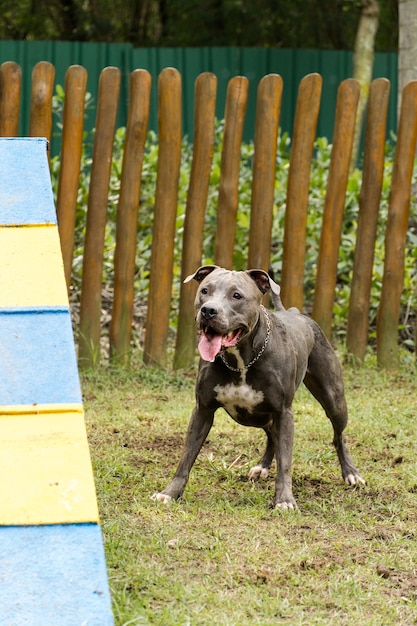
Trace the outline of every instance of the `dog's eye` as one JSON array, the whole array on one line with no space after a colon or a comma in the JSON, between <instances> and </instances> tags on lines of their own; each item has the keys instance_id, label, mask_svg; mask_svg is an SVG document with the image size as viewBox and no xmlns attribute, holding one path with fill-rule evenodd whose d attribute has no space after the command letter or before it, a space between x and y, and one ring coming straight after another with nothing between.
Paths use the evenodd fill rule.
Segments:
<instances>
[{"instance_id":1,"label":"dog's eye","mask_svg":"<svg viewBox=\"0 0 417 626\"><path fill-rule=\"evenodd\" d=\"M208 293L208 289L206 288L202 288L201 291L202 294L206 295Z\"/></svg>"},{"instance_id":2,"label":"dog's eye","mask_svg":"<svg viewBox=\"0 0 417 626\"><path fill-rule=\"evenodd\" d=\"M238 300L242 298L241 294L238 292L234 292L233 294L233 298L238 299Z\"/></svg>"}]
</instances>

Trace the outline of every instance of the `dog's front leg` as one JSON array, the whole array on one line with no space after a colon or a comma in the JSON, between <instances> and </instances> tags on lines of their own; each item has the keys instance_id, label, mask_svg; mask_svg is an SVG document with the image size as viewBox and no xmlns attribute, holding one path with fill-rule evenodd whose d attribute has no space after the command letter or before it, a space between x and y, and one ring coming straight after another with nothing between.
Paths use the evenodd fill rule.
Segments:
<instances>
[{"instance_id":1,"label":"dog's front leg","mask_svg":"<svg viewBox=\"0 0 417 626\"><path fill-rule=\"evenodd\" d=\"M289 407L283 409L282 414L276 417L273 422L270 432L275 444L277 467L276 487L274 503L274 508L285 510L297 510L297 506L292 491L292 455L294 436L294 425L292 409Z\"/></svg>"},{"instance_id":2,"label":"dog's front leg","mask_svg":"<svg viewBox=\"0 0 417 626\"><path fill-rule=\"evenodd\" d=\"M184 445L182 456L172 481L167 488L161 492L153 494L153 499L167 504L171 499L178 499L183 493L188 480L191 469L200 451L202 446L208 435L213 424L214 414L214 410L196 406L192 414L188 428Z\"/></svg>"}]
</instances>

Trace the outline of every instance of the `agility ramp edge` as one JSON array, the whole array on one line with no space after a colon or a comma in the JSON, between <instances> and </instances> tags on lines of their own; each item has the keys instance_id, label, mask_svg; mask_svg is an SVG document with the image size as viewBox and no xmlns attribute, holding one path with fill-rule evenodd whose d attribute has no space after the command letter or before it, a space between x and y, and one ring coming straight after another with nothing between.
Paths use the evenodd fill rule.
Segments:
<instances>
[{"instance_id":1,"label":"agility ramp edge","mask_svg":"<svg viewBox=\"0 0 417 626\"><path fill-rule=\"evenodd\" d=\"M0 464L0 624L10 626L114 626L103 544L87 437L66 286L47 157L47 140L39 138L0 139Z\"/></svg>"}]
</instances>

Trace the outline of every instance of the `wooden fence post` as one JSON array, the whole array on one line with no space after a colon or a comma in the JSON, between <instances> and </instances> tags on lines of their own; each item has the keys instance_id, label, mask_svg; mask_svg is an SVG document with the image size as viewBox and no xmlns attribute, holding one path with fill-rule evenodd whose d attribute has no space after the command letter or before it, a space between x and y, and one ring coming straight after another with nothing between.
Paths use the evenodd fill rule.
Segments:
<instances>
[{"instance_id":1,"label":"wooden fence post","mask_svg":"<svg viewBox=\"0 0 417 626\"><path fill-rule=\"evenodd\" d=\"M83 66L73 65L67 69L65 77L65 94L63 114L63 121L60 170L59 175L57 199L57 209L58 227L61 244L67 288L70 288L73 256L75 221L83 141L85 96L87 81L87 71Z\"/></svg>"},{"instance_id":2,"label":"wooden fence post","mask_svg":"<svg viewBox=\"0 0 417 626\"><path fill-rule=\"evenodd\" d=\"M248 85L248 78L241 76L236 76L229 81L227 89L224 126L224 133L219 187L217 224L215 244L215 263L229 269L233 267L233 254L235 242L236 221L238 206L238 196L241 148L244 121L247 103Z\"/></svg>"},{"instance_id":3,"label":"wooden fence post","mask_svg":"<svg viewBox=\"0 0 417 626\"><path fill-rule=\"evenodd\" d=\"M105 67L100 74L97 106L96 121L87 216L83 263L82 288L80 306L79 345L79 363L81 367L92 367L98 363L100 354L101 291L104 243L107 209L108 194L120 83L120 69L113 67Z\"/></svg>"},{"instance_id":4,"label":"wooden fence post","mask_svg":"<svg viewBox=\"0 0 417 626\"><path fill-rule=\"evenodd\" d=\"M163 366L166 364L166 345L168 336L173 272L173 259L181 152L181 76L175 68L165 68L158 77L158 123L159 145L156 192L151 260L151 267L144 351L144 363Z\"/></svg>"},{"instance_id":5,"label":"wooden fence post","mask_svg":"<svg viewBox=\"0 0 417 626\"><path fill-rule=\"evenodd\" d=\"M14 62L4 62L0 67L0 137L16 137L18 134L21 91L22 74L20 66Z\"/></svg>"},{"instance_id":6,"label":"wooden fence post","mask_svg":"<svg viewBox=\"0 0 417 626\"><path fill-rule=\"evenodd\" d=\"M195 343L194 299L196 289L188 282L185 286L183 280L196 270L201 263L202 257L204 221L206 208L214 146L214 131L217 79L214 74L207 72L198 76L195 82L193 158L191 169L184 226L181 273L180 297L174 369L188 367L193 363L195 354Z\"/></svg>"},{"instance_id":7,"label":"wooden fence post","mask_svg":"<svg viewBox=\"0 0 417 626\"><path fill-rule=\"evenodd\" d=\"M248 259L248 267L268 270L270 262L275 182L277 142L283 82L281 76L273 73L262 78L258 86L254 143L254 153L251 208Z\"/></svg>"},{"instance_id":8,"label":"wooden fence post","mask_svg":"<svg viewBox=\"0 0 417 626\"><path fill-rule=\"evenodd\" d=\"M331 331L338 258L344 209L346 189L348 179L356 116L356 112L360 91L360 84L354 79L345 79L339 86L337 100L332 152L323 215L323 220L319 251L315 293L312 317L319 323L327 337L331 338Z\"/></svg>"},{"instance_id":9,"label":"wooden fence post","mask_svg":"<svg viewBox=\"0 0 417 626\"><path fill-rule=\"evenodd\" d=\"M302 79L299 86L291 147L287 191L281 281L281 296L284 306L288 308L294 306L302 310L304 295L304 284L306 231L311 163L321 99L322 77L318 74L314 73L306 76Z\"/></svg>"},{"instance_id":10,"label":"wooden fence post","mask_svg":"<svg viewBox=\"0 0 417 626\"><path fill-rule=\"evenodd\" d=\"M30 113L29 136L34 137L45 137L49 142L51 141L52 121L52 102L55 74L55 68L51 63L42 61L34 66L32 73L32 85L30 107Z\"/></svg>"},{"instance_id":11,"label":"wooden fence post","mask_svg":"<svg viewBox=\"0 0 417 626\"><path fill-rule=\"evenodd\" d=\"M385 255L383 281L379 308L377 318L377 360L379 365L387 369L395 370L398 366L398 326L400 314L401 298L404 279L404 258L410 206L411 184L417 137L417 81L411 81L403 89L399 124L393 169L389 209L385 240Z\"/></svg>"},{"instance_id":12,"label":"wooden fence post","mask_svg":"<svg viewBox=\"0 0 417 626\"><path fill-rule=\"evenodd\" d=\"M357 233L351 289L347 322L347 334L346 339L347 351L362 361L365 355L368 341L369 311L375 245L382 185L383 180L387 114L390 88L390 82L384 78L380 78L373 81L370 86L366 126L362 183L359 201L359 211Z\"/></svg>"},{"instance_id":13,"label":"wooden fence post","mask_svg":"<svg viewBox=\"0 0 417 626\"><path fill-rule=\"evenodd\" d=\"M151 85L151 77L148 71L137 69L130 74L129 87L129 103L119 200L117 214L116 241L114 260L114 292L110 331L110 356L113 361L125 365L129 364L131 331L134 301L134 280L136 261L137 235L137 222L140 197L142 166L148 127Z\"/></svg>"}]
</instances>

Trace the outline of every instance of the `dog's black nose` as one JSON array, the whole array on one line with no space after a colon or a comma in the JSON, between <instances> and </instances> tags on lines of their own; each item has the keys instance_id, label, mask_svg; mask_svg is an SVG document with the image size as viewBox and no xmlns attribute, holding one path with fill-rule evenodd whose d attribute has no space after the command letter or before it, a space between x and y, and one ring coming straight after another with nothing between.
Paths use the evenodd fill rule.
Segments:
<instances>
[{"instance_id":1,"label":"dog's black nose","mask_svg":"<svg viewBox=\"0 0 417 626\"><path fill-rule=\"evenodd\" d=\"M201 309L201 314L204 319L210 319L216 316L218 312L216 308L212 307L203 306Z\"/></svg>"}]
</instances>

